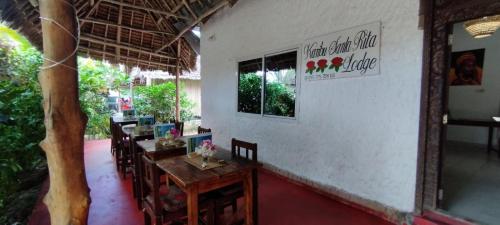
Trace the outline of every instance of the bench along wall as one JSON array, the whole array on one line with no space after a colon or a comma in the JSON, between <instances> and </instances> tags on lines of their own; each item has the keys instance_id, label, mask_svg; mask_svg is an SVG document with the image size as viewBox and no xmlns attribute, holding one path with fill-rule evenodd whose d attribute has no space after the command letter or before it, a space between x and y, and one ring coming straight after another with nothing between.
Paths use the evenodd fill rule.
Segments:
<instances>
[{"instance_id":1,"label":"bench along wall","mask_svg":"<svg viewBox=\"0 0 500 225\"><path fill-rule=\"evenodd\" d=\"M418 29L418 1L404 0L359 0L347 1L333 0L329 1L311 0L254 0L240 1L229 10L220 12L202 27L201 49L202 101L202 126L213 128L215 144L229 147L231 137L259 143L259 160L293 174L351 195L401 211L412 211L414 207L421 77L423 31ZM237 112L237 62L241 59L250 59L299 45L309 38L377 21L381 22L380 74L375 76L314 81L304 81L304 74L297 73L299 83L297 101L299 105L295 120L245 115Z\"/></svg>"},{"instance_id":2,"label":"bench along wall","mask_svg":"<svg viewBox=\"0 0 500 225\"><path fill-rule=\"evenodd\" d=\"M453 35L452 52L458 52L479 49L485 49L483 67L483 76L481 85L457 86L449 86L449 109L452 116L458 118L483 119L491 119L492 116L500 116L500 65L497 60L500 59L500 34L498 31L489 37L480 39L475 39L463 29L463 23L456 23L453 28ZM482 127L448 126L448 139L450 140L481 144L483 145L487 144L488 128ZM493 141L496 142L496 137Z\"/></svg>"}]
</instances>

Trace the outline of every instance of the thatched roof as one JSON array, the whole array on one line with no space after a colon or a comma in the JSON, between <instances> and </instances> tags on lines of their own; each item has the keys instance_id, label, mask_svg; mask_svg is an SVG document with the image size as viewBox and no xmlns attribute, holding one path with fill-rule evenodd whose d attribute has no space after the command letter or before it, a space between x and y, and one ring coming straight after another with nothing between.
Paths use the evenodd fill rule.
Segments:
<instances>
[{"instance_id":1,"label":"thatched roof","mask_svg":"<svg viewBox=\"0 0 500 225\"><path fill-rule=\"evenodd\" d=\"M121 63L132 67L136 66L148 70L164 70L175 74L175 69L177 54L176 41L181 39L181 62L182 70L189 71L195 68L199 39L191 33L191 29L195 26L206 21L214 13L227 5L232 6L237 0L74 0L80 24L80 34L79 54L98 59L104 59L114 63ZM41 25L38 8L38 0L0 0L0 19L7 22L12 28L17 29L31 41L37 48L42 49Z\"/></svg>"}]
</instances>

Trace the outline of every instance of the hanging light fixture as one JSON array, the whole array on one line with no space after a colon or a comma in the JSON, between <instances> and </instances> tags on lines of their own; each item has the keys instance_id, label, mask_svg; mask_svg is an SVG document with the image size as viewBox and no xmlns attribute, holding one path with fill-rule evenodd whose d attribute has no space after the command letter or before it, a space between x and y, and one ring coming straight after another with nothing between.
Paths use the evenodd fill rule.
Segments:
<instances>
[{"instance_id":1,"label":"hanging light fixture","mask_svg":"<svg viewBox=\"0 0 500 225\"><path fill-rule=\"evenodd\" d=\"M464 22L464 26L465 30L475 38L480 39L478 38L483 38L491 36L500 26L500 15L494 15L496 16L491 16L485 17L478 19L471 20Z\"/></svg>"}]
</instances>

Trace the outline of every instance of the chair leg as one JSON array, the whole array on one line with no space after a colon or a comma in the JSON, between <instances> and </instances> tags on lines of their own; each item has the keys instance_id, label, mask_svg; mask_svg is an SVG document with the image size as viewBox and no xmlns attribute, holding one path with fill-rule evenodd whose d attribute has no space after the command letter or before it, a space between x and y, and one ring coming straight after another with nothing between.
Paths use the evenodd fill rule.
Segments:
<instances>
[{"instance_id":1,"label":"chair leg","mask_svg":"<svg viewBox=\"0 0 500 225\"><path fill-rule=\"evenodd\" d=\"M133 173L132 175L132 187L133 197L136 198L138 197L137 192L136 177Z\"/></svg>"},{"instance_id":2,"label":"chair leg","mask_svg":"<svg viewBox=\"0 0 500 225\"><path fill-rule=\"evenodd\" d=\"M207 213L207 225L214 225L216 224L215 221L216 214L215 209L215 207L216 209L215 204L214 201L210 202Z\"/></svg>"},{"instance_id":3,"label":"chair leg","mask_svg":"<svg viewBox=\"0 0 500 225\"><path fill-rule=\"evenodd\" d=\"M162 217L160 216L155 216L155 225L162 225Z\"/></svg>"},{"instance_id":4,"label":"chair leg","mask_svg":"<svg viewBox=\"0 0 500 225\"><path fill-rule=\"evenodd\" d=\"M144 225L151 225L151 216L146 212L144 212Z\"/></svg>"},{"instance_id":5,"label":"chair leg","mask_svg":"<svg viewBox=\"0 0 500 225\"><path fill-rule=\"evenodd\" d=\"M123 179L126 179L126 171L127 167L126 162L127 160L125 156L122 156L121 163L121 170Z\"/></svg>"},{"instance_id":6,"label":"chair leg","mask_svg":"<svg viewBox=\"0 0 500 225\"><path fill-rule=\"evenodd\" d=\"M233 213L236 213L237 211L237 201L235 198L233 201L232 199L231 205Z\"/></svg>"}]
</instances>

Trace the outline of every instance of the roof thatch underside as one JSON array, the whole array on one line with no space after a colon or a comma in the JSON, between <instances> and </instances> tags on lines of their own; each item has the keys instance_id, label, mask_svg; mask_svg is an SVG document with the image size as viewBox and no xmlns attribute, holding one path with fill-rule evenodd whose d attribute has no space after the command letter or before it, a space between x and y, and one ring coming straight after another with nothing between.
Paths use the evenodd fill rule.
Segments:
<instances>
[{"instance_id":1,"label":"roof thatch underside","mask_svg":"<svg viewBox=\"0 0 500 225\"><path fill-rule=\"evenodd\" d=\"M97 59L104 59L114 63L119 63L132 67L136 66L148 70L162 70L174 73L177 62L177 40L181 41L180 61L182 70L189 71L195 68L197 54L193 49L195 44L186 42L186 37L193 39L191 28L206 21L214 13L225 6L234 4L236 0L74 0L80 25L80 33L79 54ZM37 48L42 49L41 25L39 15L37 0L0 0L0 19L9 23L12 28L17 29L31 41Z\"/></svg>"}]
</instances>

